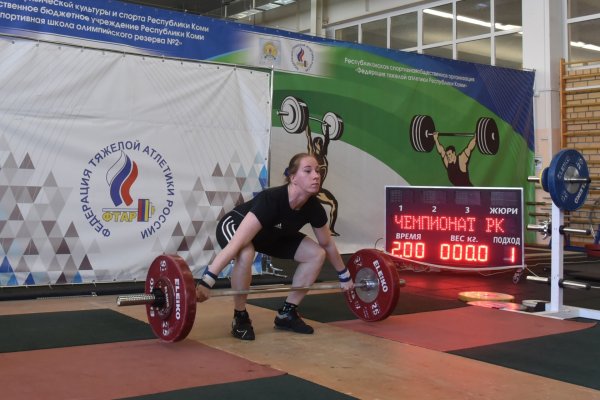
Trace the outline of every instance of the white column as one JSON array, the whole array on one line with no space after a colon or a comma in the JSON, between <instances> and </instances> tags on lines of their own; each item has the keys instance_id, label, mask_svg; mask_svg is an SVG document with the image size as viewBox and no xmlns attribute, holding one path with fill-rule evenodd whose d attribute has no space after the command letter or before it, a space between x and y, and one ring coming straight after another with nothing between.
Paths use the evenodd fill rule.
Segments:
<instances>
[{"instance_id":1,"label":"white column","mask_svg":"<svg viewBox=\"0 0 600 400\"><path fill-rule=\"evenodd\" d=\"M523 48L523 68L535 70L534 99L533 103L534 111L535 158L539 163L536 167L536 174L548 167L553 157L560 149L561 144L560 107L560 61L563 55L563 2L554 0L522 0ZM536 192L536 202L547 202L551 201L548 193L538 188ZM536 242L544 245L548 242L538 234Z\"/></svg>"},{"instance_id":2,"label":"white column","mask_svg":"<svg viewBox=\"0 0 600 400\"><path fill-rule=\"evenodd\" d=\"M563 1L535 0L523 0L522 4L523 26L523 67L536 71L534 107L536 156L540 156L544 167L548 166L552 157L560 148L560 94L559 89L560 61L563 56L563 39L564 31Z\"/></svg>"},{"instance_id":3,"label":"white column","mask_svg":"<svg viewBox=\"0 0 600 400\"><path fill-rule=\"evenodd\" d=\"M321 37L323 36L322 27L323 24L322 19L323 12L322 5L322 0L311 0L310 15L310 35Z\"/></svg>"}]
</instances>

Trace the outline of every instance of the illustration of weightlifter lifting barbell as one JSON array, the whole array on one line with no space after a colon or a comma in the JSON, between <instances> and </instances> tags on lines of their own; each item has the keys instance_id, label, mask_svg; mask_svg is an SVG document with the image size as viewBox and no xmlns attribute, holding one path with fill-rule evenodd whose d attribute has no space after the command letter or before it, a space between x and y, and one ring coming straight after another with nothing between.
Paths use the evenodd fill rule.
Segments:
<instances>
[{"instance_id":1,"label":"illustration of weightlifter lifting barbell","mask_svg":"<svg viewBox=\"0 0 600 400\"><path fill-rule=\"evenodd\" d=\"M296 97L288 96L282 102L278 113L283 127L286 132L293 134L306 133L307 141L307 152L316 158L319 164L319 170L321 177L321 187L319 192L316 196L320 203L330 206L329 226L332 236L339 236L335 229L338 211L338 202L334 195L328 190L323 187L328 171L329 165L327 154L329 143L333 140L339 140L342 136L344 128L344 123L340 116L332 112L328 112L320 119L309 115L308 107L304 101ZM321 132L323 137L319 136L313 137L310 129L309 120L314 120L321 123Z\"/></svg>"},{"instance_id":2,"label":"illustration of weightlifter lifting barbell","mask_svg":"<svg viewBox=\"0 0 600 400\"><path fill-rule=\"evenodd\" d=\"M448 177L451 183L456 186L473 186L469 177L468 166L471 154L476 146L483 155L495 155L498 151L500 142L499 133L496 122L491 118L482 117L477 120L475 131L474 133L459 133L437 132L432 117L425 115L416 115L411 119L410 134L410 141L414 150L418 152L431 152L434 146L441 157L448 174ZM438 136L471 137L471 139L462 151L457 154L456 148L452 145L445 147L438 141Z\"/></svg>"}]
</instances>

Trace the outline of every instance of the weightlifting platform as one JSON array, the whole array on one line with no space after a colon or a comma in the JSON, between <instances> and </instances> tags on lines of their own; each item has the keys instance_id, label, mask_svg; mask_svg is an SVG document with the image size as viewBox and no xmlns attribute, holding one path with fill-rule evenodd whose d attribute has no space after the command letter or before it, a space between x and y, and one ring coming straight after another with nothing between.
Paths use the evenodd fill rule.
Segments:
<instances>
[{"instance_id":1,"label":"weightlifting platform","mask_svg":"<svg viewBox=\"0 0 600 400\"><path fill-rule=\"evenodd\" d=\"M512 294L516 303L528 299L548 299L549 287L523 280L517 284L512 282L512 272L483 275L445 271L431 272L399 271L408 284L400 290L398 306L388 318L379 322L366 322L350 315L339 292L326 290L309 294L299 309L305 320L315 328L314 335L300 335L273 329L274 308L283 298L277 293L260 294L249 301L248 308L256 333L254 342L239 341L229 335L232 312L232 298L216 297L198 305L196 319L188 336L178 343L164 343L155 338L148 325L145 307L117 307L114 295L63 297L0 302L0 365L4 366L0 382L5 398L17 399L195 398L240 398L399 399L525 398L530 399L600 399L600 369L598 365L600 329L594 320L566 321L507 311L471 306L458 299L458 292L478 290ZM566 252L565 266L581 275L600 266L599 261ZM526 249L526 259L534 272L543 274L550 263L548 249ZM565 301L600 306L600 296L594 291L578 291L565 289ZM31 369L43 371L36 380L17 386ZM320 278L328 280L331 268L326 265ZM285 272L289 266L275 259Z\"/></svg>"}]
</instances>

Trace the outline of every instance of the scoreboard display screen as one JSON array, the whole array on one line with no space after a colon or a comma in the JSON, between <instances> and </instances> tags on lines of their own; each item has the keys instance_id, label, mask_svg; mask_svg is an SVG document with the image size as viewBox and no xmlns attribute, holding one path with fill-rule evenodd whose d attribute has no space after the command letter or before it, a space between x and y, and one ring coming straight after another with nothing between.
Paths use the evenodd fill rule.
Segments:
<instances>
[{"instance_id":1,"label":"scoreboard display screen","mask_svg":"<svg viewBox=\"0 0 600 400\"><path fill-rule=\"evenodd\" d=\"M452 267L481 268L518 268L523 266L523 194L521 188L493 188L389 186L386 189L386 251L397 257L418 263Z\"/></svg>"}]
</instances>

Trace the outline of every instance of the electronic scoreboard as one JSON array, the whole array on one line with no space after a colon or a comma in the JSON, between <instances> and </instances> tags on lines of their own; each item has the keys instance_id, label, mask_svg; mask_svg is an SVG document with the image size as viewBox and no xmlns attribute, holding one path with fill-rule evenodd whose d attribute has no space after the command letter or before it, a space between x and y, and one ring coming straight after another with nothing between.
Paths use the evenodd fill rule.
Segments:
<instances>
[{"instance_id":1,"label":"electronic scoreboard","mask_svg":"<svg viewBox=\"0 0 600 400\"><path fill-rule=\"evenodd\" d=\"M386 251L395 256L427 265L431 264L439 266L471 268L522 268L524 259L523 250L523 197L522 188L441 187L387 186L386 191Z\"/></svg>"}]
</instances>

